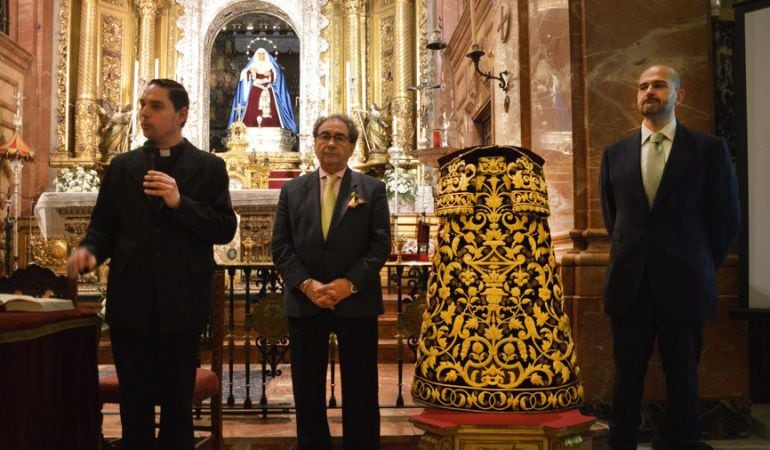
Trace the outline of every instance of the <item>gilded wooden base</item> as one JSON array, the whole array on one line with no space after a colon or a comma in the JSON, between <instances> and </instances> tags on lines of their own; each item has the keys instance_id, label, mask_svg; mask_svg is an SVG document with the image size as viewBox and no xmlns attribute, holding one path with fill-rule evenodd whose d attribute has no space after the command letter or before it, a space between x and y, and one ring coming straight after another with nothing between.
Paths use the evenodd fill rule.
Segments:
<instances>
[{"instance_id":1,"label":"gilded wooden base","mask_svg":"<svg viewBox=\"0 0 770 450\"><path fill-rule=\"evenodd\" d=\"M422 413L409 418L415 426L425 431L419 442L419 450L590 450L593 446L593 433L590 428L595 421L594 417L582 415L577 409L545 413L497 413L463 412L426 408Z\"/></svg>"}]
</instances>

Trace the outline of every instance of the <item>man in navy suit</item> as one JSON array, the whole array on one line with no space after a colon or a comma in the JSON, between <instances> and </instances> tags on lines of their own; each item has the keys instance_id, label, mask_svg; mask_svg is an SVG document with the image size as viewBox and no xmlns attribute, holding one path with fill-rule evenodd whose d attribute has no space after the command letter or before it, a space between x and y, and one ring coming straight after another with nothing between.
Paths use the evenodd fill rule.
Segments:
<instances>
[{"instance_id":1,"label":"man in navy suit","mask_svg":"<svg viewBox=\"0 0 770 450\"><path fill-rule=\"evenodd\" d=\"M68 261L68 273L73 278L110 258L107 291L106 319L110 327L111 344L120 387L120 408L123 450L192 450L194 446L192 401L201 329L209 319L214 263L212 245L228 243L235 234L236 218L230 202L228 177L223 159L199 150L181 136L187 117L190 99L183 86L174 80L157 79L149 82L140 99L139 118L144 135L148 140L142 148L116 156L106 171L87 233ZM154 404L161 405L160 429L156 448Z\"/></svg>"},{"instance_id":2,"label":"man in navy suit","mask_svg":"<svg viewBox=\"0 0 770 450\"><path fill-rule=\"evenodd\" d=\"M329 335L333 331L338 338L342 381L343 445L345 449L378 449L380 420L378 398L377 347L378 316L384 312L380 279L380 272L391 250L389 213L384 182L351 170L347 166L358 137L358 131L351 119L343 114L319 118L314 125L315 152L320 164L319 170L290 181L283 185L277 207L271 248L273 260L284 281L284 310L288 317L291 343L291 368L296 414L299 449L323 450L332 448L326 412L326 377Z\"/></svg>"},{"instance_id":3,"label":"man in navy suit","mask_svg":"<svg viewBox=\"0 0 770 450\"><path fill-rule=\"evenodd\" d=\"M616 373L610 427L610 446L612 450L636 449L645 374L656 339L666 379L668 425L667 450L710 448L699 441L698 406L699 401L698 366L701 353L704 321L717 313L716 271L730 251L739 231L739 207L737 183L728 150L723 139L689 130L675 120L675 108L685 98L678 72L669 66L656 65L646 69L640 76L636 102L643 117L641 129L605 149L601 167L601 203L605 224L612 243L609 266L605 281L605 311L610 315Z\"/></svg>"}]
</instances>

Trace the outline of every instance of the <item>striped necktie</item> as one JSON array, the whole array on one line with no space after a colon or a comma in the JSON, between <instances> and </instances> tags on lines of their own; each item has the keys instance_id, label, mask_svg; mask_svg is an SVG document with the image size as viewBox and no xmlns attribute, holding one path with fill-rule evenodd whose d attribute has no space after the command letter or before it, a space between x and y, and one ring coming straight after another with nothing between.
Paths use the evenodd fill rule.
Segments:
<instances>
[{"instance_id":1,"label":"striped necktie","mask_svg":"<svg viewBox=\"0 0 770 450\"><path fill-rule=\"evenodd\" d=\"M651 145L647 157L645 168L645 175L643 180L644 188L648 201L650 208L654 201L662 176L665 166L665 154L662 142L666 137L663 133L653 133L649 139Z\"/></svg>"},{"instance_id":2,"label":"striped necktie","mask_svg":"<svg viewBox=\"0 0 770 450\"><path fill-rule=\"evenodd\" d=\"M324 239L326 239L332 219L336 198L334 187L334 185L338 177L330 174L325 177L326 179L325 187L323 192L321 210L322 228Z\"/></svg>"}]
</instances>

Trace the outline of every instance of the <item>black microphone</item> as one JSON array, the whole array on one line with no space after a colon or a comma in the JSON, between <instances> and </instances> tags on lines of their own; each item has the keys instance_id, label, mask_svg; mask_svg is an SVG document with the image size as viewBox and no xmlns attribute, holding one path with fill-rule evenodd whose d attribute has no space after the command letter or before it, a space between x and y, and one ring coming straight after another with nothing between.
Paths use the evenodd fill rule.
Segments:
<instances>
[{"instance_id":1,"label":"black microphone","mask_svg":"<svg viewBox=\"0 0 770 450\"><path fill-rule=\"evenodd\" d=\"M147 171L155 170L155 159L159 154L159 150L156 146L153 141L146 141L142 149L145 161ZM161 198L151 195L147 195L148 200L156 212L159 211L163 203Z\"/></svg>"},{"instance_id":2,"label":"black microphone","mask_svg":"<svg viewBox=\"0 0 770 450\"><path fill-rule=\"evenodd\" d=\"M143 147L142 151L144 155L146 167L147 170L155 170L155 157L158 155L159 151L153 142L147 141Z\"/></svg>"}]
</instances>

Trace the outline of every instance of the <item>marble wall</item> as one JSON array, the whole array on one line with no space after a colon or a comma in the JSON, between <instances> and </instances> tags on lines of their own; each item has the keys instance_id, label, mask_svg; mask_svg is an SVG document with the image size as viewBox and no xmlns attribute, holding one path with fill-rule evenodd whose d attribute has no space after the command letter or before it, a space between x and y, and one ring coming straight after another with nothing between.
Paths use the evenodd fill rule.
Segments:
<instances>
[{"instance_id":1,"label":"marble wall","mask_svg":"<svg viewBox=\"0 0 770 450\"><path fill-rule=\"evenodd\" d=\"M602 293L609 246L601 214L598 187L598 175L603 148L640 127L641 119L635 104L638 76L647 66L657 63L668 64L679 69L686 94L683 104L677 108L677 119L692 129L714 132L715 86L712 50L712 26L707 2L696 0L638 2L629 0L569 0L571 93L573 136L572 151L574 167L574 216L573 247L561 254L562 270L568 304L572 314L575 337L588 402L597 405L610 403L613 374L609 323L602 310ZM703 399L748 399L748 360L745 322L730 319L727 312L737 304L738 284L738 259L733 255L719 272L720 316L706 324L705 347L701 368L701 395ZM646 401L659 401L665 398L664 379L657 357L651 363L645 394ZM533 118L533 131L537 121Z\"/></svg>"},{"instance_id":2,"label":"marble wall","mask_svg":"<svg viewBox=\"0 0 770 450\"><path fill-rule=\"evenodd\" d=\"M548 191L551 214L549 221L553 238L557 242L574 227L573 200L574 179L573 168L571 86L571 74L568 0L530 0L528 4L528 31L529 75L531 138L531 148L546 160L545 171L548 182Z\"/></svg>"}]
</instances>

